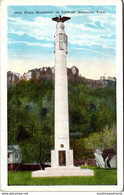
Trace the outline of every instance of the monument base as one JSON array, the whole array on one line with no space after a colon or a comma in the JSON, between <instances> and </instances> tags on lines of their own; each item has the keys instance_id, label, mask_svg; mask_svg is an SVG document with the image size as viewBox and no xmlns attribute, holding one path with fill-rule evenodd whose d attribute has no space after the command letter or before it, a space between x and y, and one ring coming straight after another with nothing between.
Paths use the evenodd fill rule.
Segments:
<instances>
[{"instance_id":1,"label":"monument base","mask_svg":"<svg viewBox=\"0 0 124 195\"><path fill-rule=\"evenodd\" d=\"M62 167L52 168L51 167L44 169L46 170L41 170L32 172L32 177L54 177L69 176L94 176L94 174L93 170L87 169L82 169L79 167L66 167L62 166L64 167L60 166Z\"/></svg>"}]
</instances>

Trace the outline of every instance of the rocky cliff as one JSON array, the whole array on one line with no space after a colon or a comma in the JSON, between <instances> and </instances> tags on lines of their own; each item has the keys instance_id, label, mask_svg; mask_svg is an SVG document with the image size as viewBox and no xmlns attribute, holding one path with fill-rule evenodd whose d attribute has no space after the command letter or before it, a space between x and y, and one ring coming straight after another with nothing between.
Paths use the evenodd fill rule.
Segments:
<instances>
[{"instance_id":1,"label":"rocky cliff","mask_svg":"<svg viewBox=\"0 0 124 195\"><path fill-rule=\"evenodd\" d=\"M38 68L30 70L26 73L24 73L21 77L19 73L15 73L10 71L7 73L7 80L8 86L17 84L19 82L22 80L28 80L32 79L43 80L49 80L54 79L55 73L55 67L43 67L39 69L36 69ZM102 79L96 80L88 79L80 75L79 72L78 68L77 68L74 66L70 68L67 68L68 78L69 81L78 82L82 82L86 83L89 87L96 89L97 88L102 88L106 86L108 82Z\"/></svg>"},{"instance_id":2,"label":"rocky cliff","mask_svg":"<svg viewBox=\"0 0 124 195\"><path fill-rule=\"evenodd\" d=\"M14 85L20 82L21 78L20 74L18 73L13 72L9 71L7 73L7 85L10 86L10 85Z\"/></svg>"}]
</instances>

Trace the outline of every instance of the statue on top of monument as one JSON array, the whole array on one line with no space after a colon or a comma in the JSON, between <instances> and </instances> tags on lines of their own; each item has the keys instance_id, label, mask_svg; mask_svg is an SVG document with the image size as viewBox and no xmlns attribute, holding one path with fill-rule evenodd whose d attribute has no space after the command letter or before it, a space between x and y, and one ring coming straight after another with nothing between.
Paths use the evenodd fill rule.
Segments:
<instances>
[{"instance_id":1,"label":"statue on top of monument","mask_svg":"<svg viewBox=\"0 0 124 195\"><path fill-rule=\"evenodd\" d=\"M60 14L59 17L52 18L52 20L58 22L56 23L62 22L63 23L68 20L72 18L68 17L63 16L65 17L61 17L61 15Z\"/></svg>"}]
</instances>

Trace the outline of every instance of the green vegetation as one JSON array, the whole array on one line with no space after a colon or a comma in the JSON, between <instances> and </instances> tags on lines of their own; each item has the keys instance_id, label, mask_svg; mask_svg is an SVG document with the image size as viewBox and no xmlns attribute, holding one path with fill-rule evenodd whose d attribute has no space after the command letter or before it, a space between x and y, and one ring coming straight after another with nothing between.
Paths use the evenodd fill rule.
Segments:
<instances>
[{"instance_id":1,"label":"green vegetation","mask_svg":"<svg viewBox=\"0 0 124 195\"><path fill-rule=\"evenodd\" d=\"M78 176L72 177L57 177L35 178L31 178L31 172L27 171L29 172L14 172L16 171L10 172L9 170L9 174L8 183L10 185L115 185L117 184L117 180L116 169L105 169L93 167L87 167L95 171L94 172L94 176L84 177L81 176L77 177Z\"/></svg>"},{"instance_id":2,"label":"green vegetation","mask_svg":"<svg viewBox=\"0 0 124 195\"><path fill-rule=\"evenodd\" d=\"M106 127L108 128L106 128L102 131L93 133L86 138L84 140L84 144L88 145L87 146L87 148L92 149L98 148L102 150L102 149L106 148L108 149L113 148L116 152L117 146L117 142L116 137L117 139L116 131L116 127L114 126L110 128Z\"/></svg>"},{"instance_id":3,"label":"green vegetation","mask_svg":"<svg viewBox=\"0 0 124 195\"><path fill-rule=\"evenodd\" d=\"M33 79L29 81L22 81L16 85L8 87L8 144L13 145L17 144L20 146L22 155L22 163L43 162L50 162L50 152L54 147L54 80L48 80L40 81ZM70 133L80 132L82 135L76 135L70 136L70 142L71 146L74 150L74 159L85 159L93 156L93 149L97 147L101 148L105 147L106 148L110 147L112 148L116 148L116 89L115 82L110 82L108 86L104 88L98 89L92 89L83 83L69 82L69 121Z\"/></svg>"}]
</instances>

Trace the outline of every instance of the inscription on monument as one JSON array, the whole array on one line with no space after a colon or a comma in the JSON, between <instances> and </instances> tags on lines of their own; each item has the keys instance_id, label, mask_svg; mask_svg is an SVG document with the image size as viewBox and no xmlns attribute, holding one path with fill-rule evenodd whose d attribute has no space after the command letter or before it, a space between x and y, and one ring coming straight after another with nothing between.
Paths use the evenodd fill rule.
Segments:
<instances>
[{"instance_id":1,"label":"inscription on monument","mask_svg":"<svg viewBox=\"0 0 124 195\"><path fill-rule=\"evenodd\" d=\"M65 34L59 33L61 34L56 35L56 39L54 45L54 52L57 50L65 50L67 54L67 36Z\"/></svg>"},{"instance_id":2,"label":"inscription on monument","mask_svg":"<svg viewBox=\"0 0 124 195\"><path fill-rule=\"evenodd\" d=\"M65 49L63 50L67 51L67 36L63 34L59 34L59 49L61 50Z\"/></svg>"},{"instance_id":3,"label":"inscription on monument","mask_svg":"<svg viewBox=\"0 0 124 195\"><path fill-rule=\"evenodd\" d=\"M66 156L65 153L66 155L65 151L59 151L59 166L66 166Z\"/></svg>"}]
</instances>

